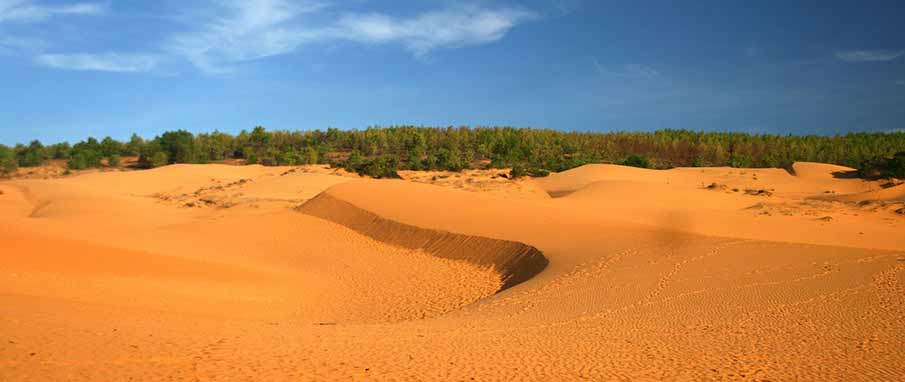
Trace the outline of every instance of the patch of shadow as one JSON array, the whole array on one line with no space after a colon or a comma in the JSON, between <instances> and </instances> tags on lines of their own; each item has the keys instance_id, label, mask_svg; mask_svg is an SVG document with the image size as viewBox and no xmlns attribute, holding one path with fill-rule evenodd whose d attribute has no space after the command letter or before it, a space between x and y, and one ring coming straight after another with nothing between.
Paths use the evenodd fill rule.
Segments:
<instances>
[{"instance_id":1,"label":"patch of shadow","mask_svg":"<svg viewBox=\"0 0 905 382\"><path fill-rule=\"evenodd\" d=\"M42 211L52 204L51 201L39 201L35 206L35 207L29 215L28 217L31 218L38 218L42 217L41 214Z\"/></svg>"},{"instance_id":2,"label":"patch of shadow","mask_svg":"<svg viewBox=\"0 0 905 382\"><path fill-rule=\"evenodd\" d=\"M764 203L762 201L751 206L744 208L749 210L754 209L763 209L767 207L768 206Z\"/></svg>"},{"instance_id":3,"label":"patch of shadow","mask_svg":"<svg viewBox=\"0 0 905 382\"><path fill-rule=\"evenodd\" d=\"M547 191L548 195L552 198L558 198L567 196L575 192L575 190L563 190L559 191Z\"/></svg>"},{"instance_id":4,"label":"patch of shadow","mask_svg":"<svg viewBox=\"0 0 905 382\"><path fill-rule=\"evenodd\" d=\"M835 171L831 173L834 178L841 179L855 179L860 178L858 171L854 170L850 171Z\"/></svg>"},{"instance_id":5,"label":"patch of shadow","mask_svg":"<svg viewBox=\"0 0 905 382\"><path fill-rule=\"evenodd\" d=\"M793 167L791 163L788 164L780 167L792 176L797 176L797 174Z\"/></svg>"},{"instance_id":6,"label":"patch of shadow","mask_svg":"<svg viewBox=\"0 0 905 382\"><path fill-rule=\"evenodd\" d=\"M549 263L548 259L535 247L518 242L448 232L423 228L387 219L323 192L317 196L296 208L297 211L337 223L378 241L404 248L422 250L433 256L454 260L462 260L482 267L490 266L500 275L502 283L499 292L530 279L545 269Z\"/></svg>"}]
</instances>

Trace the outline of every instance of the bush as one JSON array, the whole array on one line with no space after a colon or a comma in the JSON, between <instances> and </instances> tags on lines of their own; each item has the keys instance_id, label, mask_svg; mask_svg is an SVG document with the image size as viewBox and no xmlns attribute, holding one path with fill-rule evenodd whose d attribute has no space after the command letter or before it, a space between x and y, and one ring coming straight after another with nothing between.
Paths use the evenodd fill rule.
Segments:
<instances>
[{"instance_id":1,"label":"bush","mask_svg":"<svg viewBox=\"0 0 905 382\"><path fill-rule=\"evenodd\" d=\"M6 146L0 144L0 174L8 174L16 171L18 164L14 154L13 150Z\"/></svg>"},{"instance_id":2,"label":"bush","mask_svg":"<svg viewBox=\"0 0 905 382\"><path fill-rule=\"evenodd\" d=\"M67 162L67 166L69 170L82 170L88 168L88 162L84 154L80 152L73 155L70 158Z\"/></svg>"},{"instance_id":3,"label":"bush","mask_svg":"<svg viewBox=\"0 0 905 382\"><path fill-rule=\"evenodd\" d=\"M398 174L398 161L394 156L384 155L371 160L362 160L357 165L353 165L347 161L346 170L357 173L361 175L369 176L375 178L401 178Z\"/></svg>"},{"instance_id":4,"label":"bush","mask_svg":"<svg viewBox=\"0 0 905 382\"><path fill-rule=\"evenodd\" d=\"M865 161L858 169L859 176L866 179L893 178L905 179L905 151L896 153L892 158L885 158L869 161Z\"/></svg>"},{"instance_id":5,"label":"bush","mask_svg":"<svg viewBox=\"0 0 905 382\"><path fill-rule=\"evenodd\" d=\"M184 130L164 132L158 139L160 148L167 156L169 163L194 163L197 159L197 154L195 150L195 142L194 137L191 133Z\"/></svg>"},{"instance_id":6,"label":"bush","mask_svg":"<svg viewBox=\"0 0 905 382\"><path fill-rule=\"evenodd\" d=\"M245 163L248 165L256 164L258 163L258 159L257 155L253 152L246 152L245 155Z\"/></svg>"},{"instance_id":7,"label":"bush","mask_svg":"<svg viewBox=\"0 0 905 382\"><path fill-rule=\"evenodd\" d=\"M101 167L101 155L99 151L81 146L77 146L67 163L68 168L72 170L83 170L88 168Z\"/></svg>"},{"instance_id":8,"label":"bush","mask_svg":"<svg viewBox=\"0 0 905 382\"><path fill-rule=\"evenodd\" d=\"M47 151L48 157L55 159L68 159L72 153L72 149L68 142L64 142L62 143L55 144L47 147Z\"/></svg>"},{"instance_id":9,"label":"bush","mask_svg":"<svg viewBox=\"0 0 905 382\"><path fill-rule=\"evenodd\" d=\"M156 153L151 157L150 164L151 168L166 166L170 162L167 153L160 151Z\"/></svg>"},{"instance_id":10,"label":"bush","mask_svg":"<svg viewBox=\"0 0 905 382\"><path fill-rule=\"evenodd\" d=\"M34 140L26 147L20 147L20 150L17 155L18 157L18 165L21 167L36 167L42 165L48 158L47 152L39 140Z\"/></svg>"},{"instance_id":11,"label":"bush","mask_svg":"<svg viewBox=\"0 0 905 382\"><path fill-rule=\"evenodd\" d=\"M101 152L103 156L109 157L115 154L118 155L124 150L124 145L108 136L103 139L100 143L101 147Z\"/></svg>"},{"instance_id":12,"label":"bush","mask_svg":"<svg viewBox=\"0 0 905 382\"><path fill-rule=\"evenodd\" d=\"M515 164L510 171L509 176L510 179L513 179L525 176L538 177L546 177L551 173L548 170L536 167L529 167L523 164Z\"/></svg>"},{"instance_id":13,"label":"bush","mask_svg":"<svg viewBox=\"0 0 905 382\"><path fill-rule=\"evenodd\" d=\"M121 159L119 155L115 154L112 154L108 159L108 166L113 167L119 167L121 164Z\"/></svg>"},{"instance_id":14,"label":"bush","mask_svg":"<svg viewBox=\"0 0 905 382\"><path fill-rule=\"evenodd\" d=\"M509 179L513 179L525 176L527 175L527 170L525 166L521 164L516 164L512 166L512 167L509 174Z\"/></svg>"},{"instance_id":15,"label":"bush","mask_svg":"<svg viewBox=\"0 0 905 382\"><path fill-rule=\"evenodd\" d=\"M735 168L748 168L752 167L752 159L749 155L736 154L732 154L729 161L729 166Z\"/></svg>"},{"instance_id":16,"label":"bush","mask_svg":"<svg viewBox=\"0 0 905 382\"><path fill-rule=\"evenodd\" d=\"M290 152L284 152L278 155L278 165L289 166L293 166L297 164L297 154Z\"/></svg>"},{"instance_id":17,"label":"bush","mask_svg":"<svg viewBox=\"0 0 905 382\"><path fill-rule=\"evenodd\" d=\"M624 160L619 164L626 166L636 167L641 168L651 168L650 162L647 157L636 155L630 155Z\"/></svg>"},{"instance_id":18,"label":"bush","mask_svg":"<svg viewBox=\"0 0 905 382\"><path fill-rule=\"evenodd\" d=\"M528 173L530 176L535 177L545 177L549 175L550 171L545 169L539 168L529 168Z\"/></svg>"},{"instance_id":19,"label":"bush","mask_svg":"<svg viewBox=\"0 0 905 382\"><path fill-rule=\"evenodd\" d=\"M317 150L313 147L309 146L306 150L306 163L309 164L318 164L319 162L319 154Z\"/></svg>"}]
</instances>

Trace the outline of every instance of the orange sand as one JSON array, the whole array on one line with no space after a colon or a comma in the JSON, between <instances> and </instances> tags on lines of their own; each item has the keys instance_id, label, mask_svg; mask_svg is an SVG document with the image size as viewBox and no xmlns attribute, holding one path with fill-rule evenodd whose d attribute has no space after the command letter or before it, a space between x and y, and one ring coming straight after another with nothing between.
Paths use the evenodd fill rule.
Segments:
<instances>
[{"instance_id":1,"label":"orange sand","mask_svg":"<svg viewBox=\"0 0 905 382\"><path fill-rule=\"evenodd\" d=\"M905 380L905 214L905 189L839 176L850 168L799 162L792 173L776 169L685 168L659 171L593 164L540 179L507 180L493 171L403 174L404 180L366 180L314 166L302 168L212 165L177 165L146 171L84 173L62 178L0 181L0 381L238 380L802 380Z\"/></svg>"}]
</instances>

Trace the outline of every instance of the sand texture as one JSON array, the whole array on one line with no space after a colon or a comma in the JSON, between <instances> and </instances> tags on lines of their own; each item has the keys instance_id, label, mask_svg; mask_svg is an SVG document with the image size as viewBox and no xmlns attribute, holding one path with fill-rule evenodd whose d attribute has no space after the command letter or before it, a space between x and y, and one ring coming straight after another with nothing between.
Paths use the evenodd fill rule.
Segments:
<instances>
[{"instance_id":1,"label":"sand texture","mask_svg":"<svg viewBox=\"0 0 905 382\"><path fill-rule=\"evenodd\" d=\"M507 179L503 171L405 172L402 180L370 180L322 167L176 165L145 171L86 172L63 177L50 170L0 183L0 381L323 381L327 380L446 381L661 380L779 381L784 380L905 381L905 187L851 178L846 167L799 162L791 169L688 168L649 170L609 165L588 165L544 178Z\"/></svg>"}]
</instances>

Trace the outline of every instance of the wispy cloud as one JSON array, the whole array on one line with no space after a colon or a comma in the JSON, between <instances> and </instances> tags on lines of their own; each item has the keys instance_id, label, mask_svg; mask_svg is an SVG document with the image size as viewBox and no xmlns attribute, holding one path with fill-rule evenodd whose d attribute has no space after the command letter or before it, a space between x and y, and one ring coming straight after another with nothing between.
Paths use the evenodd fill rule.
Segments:
<instances>
[{"instance_id":1,"label":"wispy cloud","mask_svg":"<svg viewBox=\"0 0 905 382\"><path fill-rule=\"evenodd\" d=\"M601 75L611 77L633 79L655 79L662 78L662 73L658 70L646 65L630 63L617 67L610 68L603 65L596 59L594 62L596 68Z\"/></svg>"},{"instance_id":2,"label":"wispy cloud","mask_svg":"<svg viewBox=\"0 0 905 382\"><path fill-rule=\"evenodd\" d=\"M308 16L316 14L320 17L329 6L319 2L290 2L282 0L231 0L222 3L215 16L200 21L200 27L175 35L166 42L166 50L186 59L203 71L215 74L229 72L231 64L294 52L304 44L331 41L349 41L374 44L399 43L418 56L423 56L436 49L481 44L499 40L518 24L537 16L531 11L514 8L499 8L491 9L475 6L463 6L426 12L409 18L394 17L383 13L345 13L336 19L312 27Z\"/></svg>"},{"instance_id":3,"label":"wispy cloud","mask_svg":"<svg viewBox=\"0 0 905 382\"><path fill-rule=\"evenodd\" d=\"M282 0L239 0L222 2L211 18L200 21L201 25L196 29L175 35L165 43L168 52L185 58L198 68L211 73L223 73L230 70L223 65L283 54L293 51L302 43L314 37L311 32L291 25L290 21L297 19L302 14L315 12L325 6L320 3L292 3Z\"/></svg>"},{"instance_id":4,"label":"wispy cloud","mask_svg":"<svg viewBox=\"0 0 905 382\"><path fill-rule=\"evenodd\" d=\"M898 80L894 83L898 86L905 86L905 80Z\"/></svg>"},{"instance_id":5,"label":"wispy cloud","mask_svg":"<svg viewBox=\"0 0 905 382\"><path fill-rule=\"evenodd\" d=\"M893 60L905 54L905 50L892 51L890 50L854 50L856 51L837 52L836 55L837 59L847 62L867 62L888 61Z\"/></svg>"},{"instance_id":6,"label":"wispy cloud","mask_svg":"<svg viewBox=\"0 0 905 382\"><path fill-rule=\"evenodd\" d=\"M574 12L580 8L583 4L584 0L552 0L551 3L552 7L561 15L566 15Z\"/></svg>"},{"instance_id":7,"label":"wispy cloud","mask_svg":"<svg viewBox=\"0 0 905 382\"><path fill-rule=\"evenodd\" d=\"M30 0L0 0L0 23L7 22L22 22L22 23L43 21L57 15L94 15L106 13L110 6L106 3L95 3L87 2L62 5L46 5Z\"/></svg>"},{"instance_id":8,"label":"wispy cloud","mask_svg":"<svg viewBox=\"0 0 905 382\"><path fill-rule=\"evenodd\" d=\"M471 5L454 5L403 17L380 12L360 13L344 11L326 0L205 0L183 10L179 17L171 18L182 26L159 41L150 41L151 48L137 54L98 53L88 51L59 53L45 48L37 49L26 47L28 39L0 36L0 52L16 50L43 66L62 69L137 72L153 70L161 61L172 62L186 61L207 74L228 74L240 63L299 51L303 45L342 41L363 44L398 44L419 58L437 50L490 43L501 39L518 25L539 17L534 11L518 7ZM0 21L37 22L64 15L94 15L108 13L110 4L102 2L82 2L62 5L34 0L0 0Z\"/></svg>"},{"instance_id":9,"label":"wispy cloud","mask_svg":"<svg viewBox=\"0 0 905 382\"><path fill-rule=\"evenodd\" d=\"M42 40L39 39L0 35L0 54L14 55L20 52L37 51L46 47L46 43Z\"/></svg>"},{"instance_id":10,"label":"wispy cloud","mask_svg":"<svg viewBox=\"0 0 905 382\"><path fill-rule=\"evenodd\" d=\"M33 59L37 64L52 68L70 70L120 72L124 73L137 72L144 72L152 70L159 63L159 58L153 55L139 54L126 54L107 53L103 54L40 54Z\"/></svg>"},{"instance_id":11,"label":"wispy cloud","mask_svg":"<svg viewBox=\"0 0 905 382\"><path fill-rule=\"evenodd\" d=\"M435 49L487 43L499 40L511 29L520 23L535 18L536 14L528 10L512 8L488 9L472 6L428 12L409 19L395 18L383 14L345 15L334 29L334 37L357 41L380 43L400 42L417 55L424 55Z\"/></svg>"}]
</instances>

